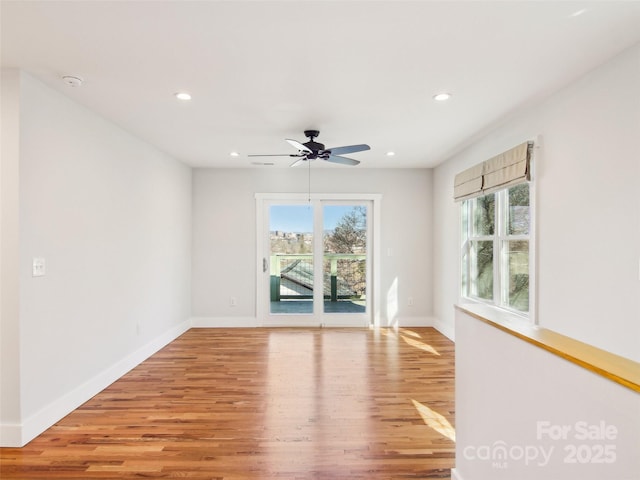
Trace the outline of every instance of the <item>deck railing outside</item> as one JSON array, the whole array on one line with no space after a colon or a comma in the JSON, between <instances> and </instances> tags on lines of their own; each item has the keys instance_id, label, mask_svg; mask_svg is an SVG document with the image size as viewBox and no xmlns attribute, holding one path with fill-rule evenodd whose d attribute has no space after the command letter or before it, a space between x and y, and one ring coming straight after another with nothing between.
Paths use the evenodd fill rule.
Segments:
<instances>
[{"instance_id":1,"label":"deck railing outside","mask_svg":"<svg viewBox=\"0 0 640 480\"><path fill-rule=\"evenodd\" d=\"M283 299L304 299L313 297L314 277L313 254L278 254L271 255L270 260L271 290L271 302ZM324 297L334 302L340 299L352 298L365 293L358 293L357 290L364 290L363 285L357 286L353 280L349 281L341 270L340 261L360 262L362 266L362 272L357 283L364 284L364 264L366 260L366 254L350 254L324 253L323 258L323 263L329 262L329 269L323 273L323 277L329 276L330 286ZM300 287L300 291L294 294L282 294L282 279L284 279Z\"/></svg>"}]
</instances>

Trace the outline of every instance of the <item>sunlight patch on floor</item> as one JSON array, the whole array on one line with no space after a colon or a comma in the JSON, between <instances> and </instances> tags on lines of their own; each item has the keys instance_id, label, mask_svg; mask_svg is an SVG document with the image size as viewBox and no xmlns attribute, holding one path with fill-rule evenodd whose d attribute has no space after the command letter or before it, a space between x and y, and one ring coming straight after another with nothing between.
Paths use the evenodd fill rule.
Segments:
<instances>
[{"instance_id":1,"label":"sunlight patch on floor","mask_svg":"<svg viewBox=\"0 0 640 480\"><path fill-rule=\"evenodd\" d=\"M413 399L412 402L422 418L426 425L433 429L444 436L455 442L456 436L454 428L444 416L425 405Z\"/></svg>"},{"instance_id":2,"label":"sunlight patch on floor","mask_svg":"<svg viewBox=\"0 0 640 480\"><path fill-rule=\"evenodd\" d=\"M439 356L441 355L437 350L430 345L424 342L408 337L402 333L400 336L405 342L411 346L433 354Z\"/></svg>"},{"instance_id":3,"label":"sunlight patch on floor","mask_svg":"<svg viewBox=\"0 0 640 480\"><path fill-rule=\"evenodd\" d=\"M402 328L404 329L400 329L401 333L405 335L417 338L421 338L421 336L419 333L409 330Z\"/></svg>"}]
</instances>

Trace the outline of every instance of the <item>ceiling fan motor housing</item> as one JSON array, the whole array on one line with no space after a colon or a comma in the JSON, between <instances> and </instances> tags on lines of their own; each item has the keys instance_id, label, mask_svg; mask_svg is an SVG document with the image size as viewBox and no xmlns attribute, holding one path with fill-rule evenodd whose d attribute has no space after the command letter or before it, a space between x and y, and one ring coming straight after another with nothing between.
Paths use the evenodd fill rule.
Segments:
<instances>
[{"instance_id":1,"label":"ceiling fan motor housing","mask_svg":"<svg viewBox=\"0 0 640 480\"><path fill-rule=\"evenodd\" d=\"M312 151L313 152L307 155L311 158L316 158L316 157L320 151L324 150L324 144L312 141L310 141L303 144L304 145Z\"/></svg>"},{"instance_id":2,"label":"ceiling fan motor housing","mask_svg":"<svg viewBox=\"0 0 640 480\"><path fill-rule=\"evenodd\" d=\"M311 140L303 144L304 145L311 150L312 153L309 153L306 155L307 159L313 160L321 156L321 151L324 151L324 144L318 142L314 142L313 139L319 136L320 131L316 130L305 130L303 134Z\"/></svg>"}]
</instances>

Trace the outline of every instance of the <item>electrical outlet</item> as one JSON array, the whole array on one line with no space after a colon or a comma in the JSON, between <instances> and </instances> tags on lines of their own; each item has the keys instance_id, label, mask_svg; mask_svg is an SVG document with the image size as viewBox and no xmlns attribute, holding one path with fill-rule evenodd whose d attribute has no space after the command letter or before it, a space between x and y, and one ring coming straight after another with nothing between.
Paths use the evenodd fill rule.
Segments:
<instances>
[{"instance_id":1,"label":"electrical outlet","mask_svg":"<svg viewBox=\"0 0 640 480\"><path fill-rule=\"evenodd\" d=\"M35 277L44 276L46 272L45 259L43 258L37 257L39 258L34 257L33 259L32 268L32 276Z\"/></svg>"}]
</instances>

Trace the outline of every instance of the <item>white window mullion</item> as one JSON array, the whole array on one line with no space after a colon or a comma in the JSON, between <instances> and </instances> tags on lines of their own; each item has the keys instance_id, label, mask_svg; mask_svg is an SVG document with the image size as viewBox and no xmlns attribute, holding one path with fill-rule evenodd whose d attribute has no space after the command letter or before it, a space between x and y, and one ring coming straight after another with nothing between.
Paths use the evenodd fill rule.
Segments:
<instances>
[{"instance_id":1,"label":"white window mullion","mask_svg":"<svg viewBox=\"0 0 640 480\"><path fill-rule=\"evenodd\" d=\"M471 290L470 281L472 272L471 261L471 201L467 200L461 203L461 239L460 266L459 270L461 275L460 289L459 291L460 297L469 297L471 294Z\"/></svg>"},{"instance_id":2,"label":"white window mullion","mask_svg":"<svg viewBox=\"0 0 640 480\"><path fill-rule=\"evenodd\" d=\"M497 192L495 195L495 210L494 243L494 253L493 264L494 268L493 272L494 278L494 288L493 292L494 302L497 305L503 305L502 276L502 268L503 244L502 240L504 227L503 215L502 198L503 200L502 192Z\"/></svg>"}]
</instances>

